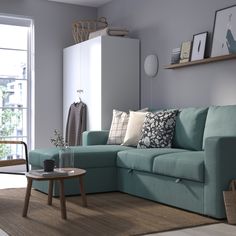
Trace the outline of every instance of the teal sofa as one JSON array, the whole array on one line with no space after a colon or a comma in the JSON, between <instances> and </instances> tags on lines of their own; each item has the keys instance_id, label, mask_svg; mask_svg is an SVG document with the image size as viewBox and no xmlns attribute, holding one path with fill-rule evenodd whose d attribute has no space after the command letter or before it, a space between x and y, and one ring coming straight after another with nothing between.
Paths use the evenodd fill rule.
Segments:
<instances>
[{"instance_id":1,"label":"teal sofa","mask_svg":"<svg viewBox=\"0 0 236 236\"><path fill-rule=\"evenodd\" d=\"M87 173L84 178L85 189L87 193L92 193L112 191L119 191L202 214L216 218L225 218L225 210L223 200L223 190L227 190L231 179L236 179L236 105L231 105L227 106L211 106L208 108L185 108L180 111L177 117L175 131L172 148L164 148L142 149L118 145L106 145L109 131L89 131L83 133L83 146L73 147L75 162L75 167L86 169ZM42 169L44 159L54 159L58 164L58 149L54 148L38 149L34 150L29 153L29 161L33 169ZM78 184L77 180L69 180L65 185L65 194L70 195L79 194ZM47 193L48 189L48 182L35 182L34 188ZM54 185L54 195L57 196L59 192L58 185Z\"/></svg>"}]
</instances>

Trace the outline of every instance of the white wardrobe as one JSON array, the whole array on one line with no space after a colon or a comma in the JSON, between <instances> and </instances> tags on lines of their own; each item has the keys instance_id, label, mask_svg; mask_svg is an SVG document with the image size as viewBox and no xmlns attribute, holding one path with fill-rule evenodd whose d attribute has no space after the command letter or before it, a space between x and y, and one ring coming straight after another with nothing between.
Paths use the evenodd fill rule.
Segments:
<instances>
[{"instance_id":1,"label":"white wardrobe","mask_svg":"<svg viewBox=\"0 0 236 236\"><path fill-rule=\"evenodd\" d=\"M69 47L64 49L63 54L63 131L65 131L69 108L71 104L78 101L80 96L82 101L87 105L87 130L102 130L110 128L112 117L112 110L117 109L125 111L138 109L140 102L140 67L139 40L128 38L104 36L100 36ZM77 90L82 90L82 93L78 94Z\"/></svg>"}]
</instances>

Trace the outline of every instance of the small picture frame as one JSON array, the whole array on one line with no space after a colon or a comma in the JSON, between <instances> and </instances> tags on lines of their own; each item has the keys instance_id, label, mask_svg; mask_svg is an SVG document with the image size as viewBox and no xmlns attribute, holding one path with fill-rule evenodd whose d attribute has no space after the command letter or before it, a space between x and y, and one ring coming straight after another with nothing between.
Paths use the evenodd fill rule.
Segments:
<instances>
[{"instance_id":1,"label":"small picture frame","mask_svg":"<svg viewBox=\"0 0 236 236\"><path fill-rule=\"evenodd\" d=\"M211 53L211 57L213 57L231 54L236 53L236 5L235 5L222 9L216 11L215 16L213 31L212 46Z\"/></svg>"},{"instance_id":2,"label":"small picture frame","mask_svg":"<svg viewBox=\"0 0 236 236\"><path fill-rule=\"evenodd\" d=\"M191 61L199 60L204 59L205 55L206 41L207 43L208 32L204 32L197 34L193 35L193 42L191 56Z\"/></svg>"},{"instance_id":3,"label":"small picture frame","mask_svg":"<svg viewBox=\"0 0 236 236\"><path fill-rule=\"evenodd\" d=\"M192 42L190 41L184 41L186 42L182 42L181 47L180 59L180 63L184 63L189 62L190 59L191 49Z\"/></svg>"},{"instance_id":4,"label":"small picture frame","mask_svg":"<svg viewBox=\"0 0 236 236\"><path fill-rule=\"evenodd\" d=\"M171 57L171 64L178 64L180 60L180 56L181 48L175 48L172 50Z\"/></svg>"}]
</instances>

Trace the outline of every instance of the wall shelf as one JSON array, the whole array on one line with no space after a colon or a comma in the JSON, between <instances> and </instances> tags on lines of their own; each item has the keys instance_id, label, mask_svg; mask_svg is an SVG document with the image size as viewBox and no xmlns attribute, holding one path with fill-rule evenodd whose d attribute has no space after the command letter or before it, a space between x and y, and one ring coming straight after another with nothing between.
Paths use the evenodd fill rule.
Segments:
<instances>
[{"instance_id":1,"label":"wall shelf","mask_svg":"<svg viewBox=\"0 0 236 236\"><path fill-rule=\"evenodd\" d=\"M220 61L236 59L236 54L228 54L230 55L226 55L220 56L207 58L200 60L192 61L184 63L173 64L165 66L163 67L166 69L176 69L184 67L191 66L195 65L204 64Z\"/></svg>"}]
</instances>

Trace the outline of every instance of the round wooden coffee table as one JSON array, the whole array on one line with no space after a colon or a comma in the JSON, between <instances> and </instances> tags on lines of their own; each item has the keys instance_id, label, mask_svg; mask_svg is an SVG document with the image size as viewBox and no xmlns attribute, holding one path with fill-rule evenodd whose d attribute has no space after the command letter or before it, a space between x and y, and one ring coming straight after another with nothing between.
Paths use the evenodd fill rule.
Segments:
<instances>
[{"instance_id":1,"label":"round wooden coffee table","mask_svg":"<svg viewBox=\"0 0 236 236\"><path fill-rule=\"evenodd\" d=\"M31 193L32 185L33 180L42 181L49 181L48 198L48 205L52 205L52 199L53 181L55 180L59 181L60 185L60 197L61 215L62 219L66 219L67 218L66 211L66 205L64 191L64 180L67 179L75 178L79 178L79 183L80 191L82 198L83 206L85 207L87 206L87 202L86 195L84 191L83 182L83 177L86 173L86 171L82 169L74 168L62 168L59 170L66 172L66 174L65 175L57 174L53 175L53 174L47 176L43 176L38 173L37 174L37 170L26 173L25 175L27 178L27 187L25 197L25 201L22 216L26 218L27 214L29 203ZM58 171L58 169L55 169L55 171Z\"/></svg>"}]
</instances>

